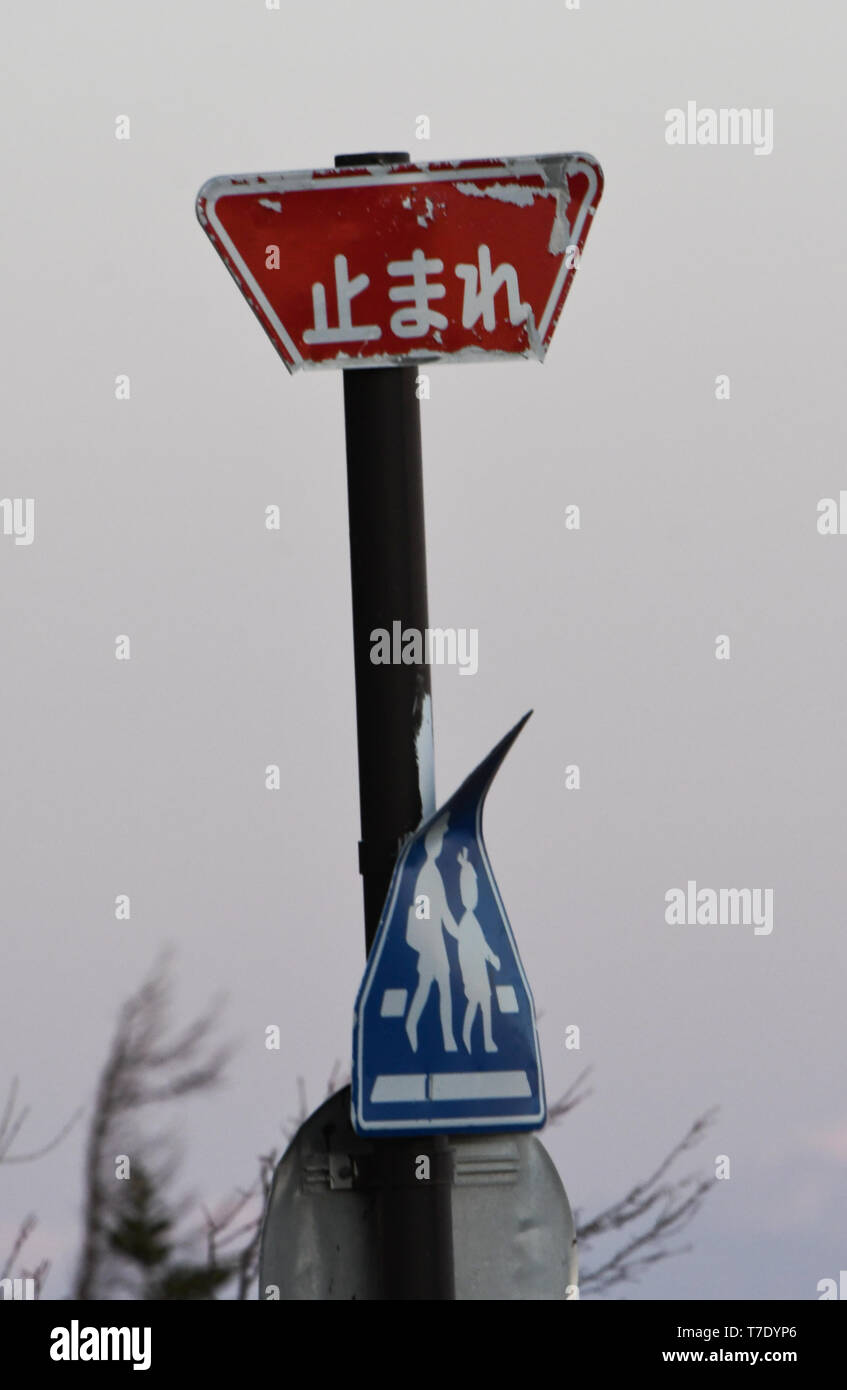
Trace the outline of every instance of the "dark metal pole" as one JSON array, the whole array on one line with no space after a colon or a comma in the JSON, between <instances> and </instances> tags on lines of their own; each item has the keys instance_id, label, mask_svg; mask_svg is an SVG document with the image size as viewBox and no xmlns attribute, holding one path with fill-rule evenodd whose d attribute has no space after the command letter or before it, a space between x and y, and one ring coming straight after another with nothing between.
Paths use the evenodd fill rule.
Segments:
<instances>
[{"instance_id":1,"label":"dark metal pole","mask_svg":"<svg viewBox=\"0 0 847 1390\"><path fill-rule=\"evenodd\" d=\"M396 623L423 633L428 625L420 420L415 367L350 368L343 372L348 486L361 829L359 864L363 879L366 951L370 952L401 840L435 809L432 761L429 665L373 664L371 632L382 628L393 638ZM450 1148L445 1136L410 1140L376 1140L384 1299L451 1299L455 1297L452 1238ZM408 162L407 152L337 155L335 167Z\"/></svg>"},{"instance_id":2,"label":"dark metal pole","mask_svg":"<svg viewBox=\"0 0 847 1390\"><path fill-rule=\"evenodd\" d=\"M361 826L360 869L363 876L366 950L370 952L402 838L436 808L426 803L433 795L421 781L419 759L431 767L430 674L428 665L373 664L371 632L381 628L393 637L395 623L423 632L427 625L427 602L419 408L413 367L346 369L343 374L347 457Z\"/></svg>"}]
</instances>

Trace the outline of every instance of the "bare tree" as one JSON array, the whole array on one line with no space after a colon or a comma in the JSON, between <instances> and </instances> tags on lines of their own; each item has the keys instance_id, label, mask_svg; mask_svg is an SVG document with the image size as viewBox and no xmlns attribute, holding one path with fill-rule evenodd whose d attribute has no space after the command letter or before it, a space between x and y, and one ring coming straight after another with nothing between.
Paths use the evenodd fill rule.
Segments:
<instances>
[{"instance_id":1,"label":"bare tree","mask_svg":"<svg viewBox=\"0 0 847 1390\"><path fill-rule=\"evenodd\" d=\"M686 1133L654 1171L643 1181L635 1183L624 1196L592 1217L583 1217L579 1210L574 1213L580 1260L580 1292L600 1295L619 1285L632 1282L650 1266L662 1260L689 1251L690 1245L672 1249L670 1244L693 1219L716 1180L714 1176L690 1175L671 1178L671 1172L680 1158L699 1144L716 1117L717 1109L713 1108L694 1121ZM559 1100L548 1108L548 1121L554 1125L592 1093L583 1088L591 1069L585 1069ZM605 1238L623 1232L623 1240L600 1258L600 1263L584 1265L584 1254Z\"/></svg>"},{"instance_id":2,"label":"bare tree","mask_svg":"<svg viewBox=\"0 0 847 1390\"><path fill-rule=\"evenodd\" d=\"M25 1153L12 1153L12 1147L30 1114L30 1106L18 1107L19 1079L13 1076L10 1084L9 1092L0 1117L0 1164L31 1163L44 1156L57 1147L70 1131L82 1114L82 1109L77 1110L60 1130L40 1148ZM37 1225L37 1219L34 1213L29 1213L21 1222L9 1253L0 1267L0 1280L15 1274L16 1265L26 1243ZM33 1268L22 1267L19 1277L33 1278L37 1298L40 1294L49 1269L49 1261L41 1260Z\"/></svg>"},{"instance_id":3,"label":"bare tree","mask_svg":"<svg viewBox=\"0 0 847 1390\"><path fill-rule=\"evenodd\" d=\"M208 1050L209 1036L216 1022L216 1008L201 1016L174 1038L167 1037L167 957L163 957L120 1011L116 1031L97 1091L85 1158L83 1242L72 1297L82 1300L108 1297L117 1286L142 1297L173 1297L171 1290L181 1286L185 1297L195 1296L197 1266L174 1259L191 1237L177 1237L176 1228L183 1211L165 1200L176 1164L166 1134L140 1131L138 1112L202 1092L218 1084L229 1049ZM121 1181L115 1167L125 1157L129 1171Z\"/></svg>"},{"instance_id":4,"label":"bare tree","mask_svg":"<svg viewBox=\"0 0 847 1390\"><path fill-rule=\"evenodd\" d=\"M259 1176L251 1188L241 1191L214 1216L206 1211L207 1264L210 1269L224 1269L234 1282L233 1296L237 1300L247 1300L255 1290L258 1279L260 1248L263 1216L269 1197L278 1155L275 1150L259 1157ZM241 1241L241 1245L221 1263L220 1250L236 1241ZM241 1224L236 1224L252 1207L255 1213Z\"/></svg>"},{"instance_id":5,"label":"bare tree","mask_svg":"<svg viewBox=\"0 0 847 1390\"><path fill-rule=\"evenodd\" d=\"M0 1118L0 1163L11 1164L32 1162L44 1156L58 1146L83 1114L82 1106L78 1109L52 1139L38 1149L20 1154L13 1154L10 1149L30 1114L30 1107L27 1106L17 1110L19 1081L17 1077L13 1077L10 1086L9 1093Z\"/></svg>"}]
</instances>

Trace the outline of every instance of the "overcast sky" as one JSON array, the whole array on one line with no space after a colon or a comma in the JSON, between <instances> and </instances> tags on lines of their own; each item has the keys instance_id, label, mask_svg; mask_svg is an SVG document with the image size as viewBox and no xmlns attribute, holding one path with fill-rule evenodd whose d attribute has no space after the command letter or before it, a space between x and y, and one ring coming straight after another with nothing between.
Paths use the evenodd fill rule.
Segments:
<instances>
[{"instance_id":1,"label":"overcast sky","mask_svg":"<svg viewBox=\"0 0 847 1390\"><path fill-rule=\"evenodd\" d=\"M406 148L418 160L585 150L602 162L606 189L547 361L435 366L422 411L431 623L479 630L479 673L433 670L437 789L442 801L528 708L536 712L499 774L487 805L487 845L538 1007L548 1094L556 1096L589 1064L595 1094L546 1139L574 1206L604 1205L652 1167L700 1112L719 1104L720 1116L690 1169L732 1161L690 1232L694 1252L652 1269L630 1297L809 1299L847 1263L844 856L846 536L818 534L818 502L847 488L843 450L844 184L841 174L843 17L837 6L781 0L593 0L391 6L371 0L267 9L263 0L61 4L49 0L8 14L4 39L2 497L35 499L34 543L0 534L2 681L0 1094L15 1073L31 1111L20 1146L37 1147L93 1092L119 1006L167 943L173 946L177 1022L226 991L222 1031L240 1041L226 1090L183 1111L186 1185L210 1201L246 1182L297 1106L297 1075L316 1104L333 1063L349 1060L351 1010L363 963L342 388L338 372L288 375L194 219L195 192L213 174L328 166L339 151ZM82 1128L43 1161L0 1172L0 1254L28 1209L40 1216L31 1254L54 1262L46 1296L64 1294L80 1228ZM665 893L687 884L773 890L773 928L666 923ZM667 144L666 112L687 105L771 110L774 148ZM131 661L115 661L115 636L131 636ZM267 504L281 505L281 531L265 531ZM268 763L282 768L281 792L264 789ZM119 893L131 895L131 921L114 920ZM279 1054L263 1047L271 1023L283 1031ZM117 375L130 375L131 400L115 400ZM581 1050L565 1050L567 1025L580 1025ZM580 506L581 530L564 528L568 505ZM115 139L117 116L130 116L131 139ZM569 764L580 765L581 789L565 788ZM730 637L731 659L716 660L717 636ZM430 118L430 140L415 139L418 116Z\"/></svg>"}]
</instances>

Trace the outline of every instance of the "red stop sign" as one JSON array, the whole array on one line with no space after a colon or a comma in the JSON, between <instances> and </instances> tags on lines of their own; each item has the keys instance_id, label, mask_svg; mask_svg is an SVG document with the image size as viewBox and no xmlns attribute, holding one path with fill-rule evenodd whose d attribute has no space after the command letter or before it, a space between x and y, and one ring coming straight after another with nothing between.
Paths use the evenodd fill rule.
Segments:
<instances>
[{"instance_id":1,"label":"red stop sign","mask_svg":"<svg viewBox=\"0 0 847 1390\"><path fill-rule=\"evenodd\" d=\"M604 182L598 162L583 153L533 157L369 166L214 178L204 185L197 198L198 218L291 372L303 367L362 367L444 360L476 360L496 354L543 359L576 269Z\"/></svg>"}]
</instances>

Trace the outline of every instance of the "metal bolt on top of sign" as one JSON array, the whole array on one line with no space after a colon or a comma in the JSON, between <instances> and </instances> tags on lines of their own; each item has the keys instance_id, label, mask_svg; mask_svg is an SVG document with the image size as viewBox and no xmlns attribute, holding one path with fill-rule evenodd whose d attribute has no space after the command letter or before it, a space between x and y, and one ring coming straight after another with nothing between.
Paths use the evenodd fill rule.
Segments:
<instances>
[{"instance_id":1,"label":"metal bolt on top of sign","mask_svg":"<svg viewBox=\"0 0 847 1390\"><path fill-rule=\"evenodd\" d=\"M482 838L482 808L489 788L526 715L440 808L434 790L430 672L424 648L412 662L372 662L373 631L428 633L420 425L416 380L421 364L517 357L543 361L574 278L604 183L596 159L583 153L411 163L406 152L338 156L332 169L215 177L202 186L195 205L200 222L291 374L303 369L343 368L361 817L360 870L363 877L367 962L354 1013L352 1086L307 1121L278 1166L264 1225L260 1283L285 1298L572 1298L576 1275L573 1226L566 1194L534 1130L545 1122L544 1088L532 997ZM460 1190L477 1182L487 1191L459 1200ZM502 1186L493 1207L487 1193L492 1182Z\"/></svg>"}]
</instances>

